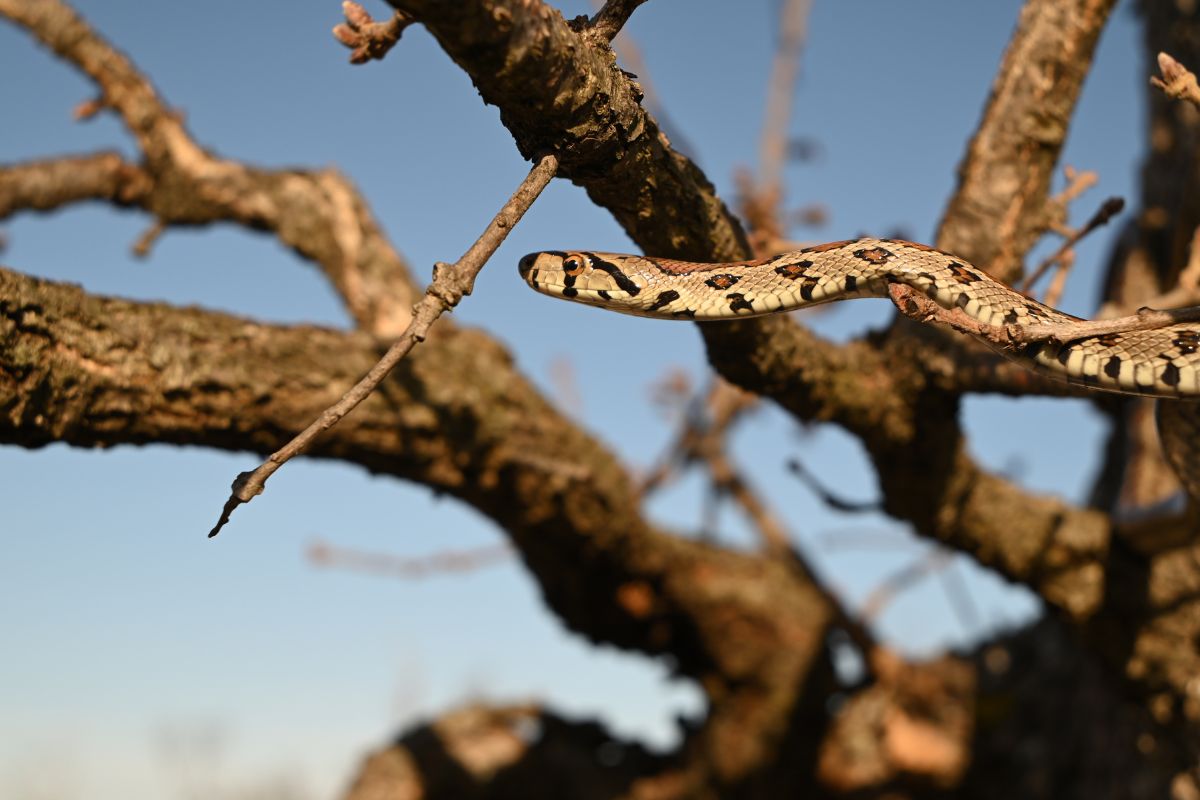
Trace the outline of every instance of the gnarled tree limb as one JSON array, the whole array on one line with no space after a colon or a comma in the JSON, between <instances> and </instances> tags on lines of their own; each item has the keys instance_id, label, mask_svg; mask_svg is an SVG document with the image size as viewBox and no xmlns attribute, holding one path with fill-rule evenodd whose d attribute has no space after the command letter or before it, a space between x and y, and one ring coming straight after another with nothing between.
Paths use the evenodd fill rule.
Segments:
<instances>
[{"instance_id":1,"label":"gnarled tree limb","mask_svg":"<svg viewBox=\"0 0 1200 800\"><path fill-rule=\"evenodd\" d=\"M163 225L196 226L228 221L254 230L268 230L301 256L321 266L359 326L380 336L394 336L405 330L417 293L407 267L386 238L351 181L336 171L265 170L215 156L192 139L179 116L162 102L151 84L128 59L100 36L62 0L0 0L0 14L25 28L43 44L90 77L101 91L100 104L117 112L135 139L144 157L140 165L121 164L106 156L33 163L0 168L0 217L28 208L46 207L85 199L115 199L120 205L142 207ZM27 194L30 186L39 185L44 206L32 205Z\"/></svg>"}]
</instances>

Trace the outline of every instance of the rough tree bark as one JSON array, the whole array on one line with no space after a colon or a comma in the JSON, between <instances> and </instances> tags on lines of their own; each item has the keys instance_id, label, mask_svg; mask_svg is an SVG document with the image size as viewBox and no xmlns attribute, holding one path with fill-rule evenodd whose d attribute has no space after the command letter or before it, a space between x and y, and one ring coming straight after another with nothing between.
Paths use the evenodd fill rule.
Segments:
<instances>
[{"instance_id":1,"label":"rough tree bark","mask_svg":"<svg viewBox=\"0 0 1200 800\"><path fill-rule=\"evenodd\" d=\"M443 323L352 416L317 441L312 456L339 459L435 488L474 506L504 528L555 615L590 640L670 658L703 688L710 708L675 753L654 757L587 724L532 707L466 709L405 735L366 763L350 797L768 797L781 796L1157 797L1196 790L1200 606L1192 511L1146 527L1027 490L978 466L969 455L956 413L964 393L1076 394L1003 363L945 332L901 321L887 333L835 346L788 318L702 326L711 364L726 379L779 405L800 421L834 421L861 440L876 467L887 513L1040 594L1054 618L960 656L910 665L870 640L795 553L743 553L681 537L644 519L631 478L604 446L554 410L486 333ZM333 172L268 171L215 157L195 142L135 68L58 0L0 0L0 12L98 83L102 105L120 114L143 153L138 164L107 152L0 167L0 217L95 199L145 210L162 226L230 221L275 235L325 272L359 325L356 332L266 325L217 313L90 296L78 289L0 270L0 441L30 447L61 441L82 446L159 442L271 452L296 433L374 362L382 338L402 331L418 289L353 185ZM747 238L699 168L671 147L607 45L620 10L593 28L536 0L389 0L406 18L424 25L499 112L523 156L554 152L563 176L581 186L647 251L689 259L724 260L748 256ZM1028 0L993 85L992 97L960 167L960 184L942 222L938 243L1012 278L1039 235L1064 216L1048 188L1096 42L1116 0ZM833 677L829 636L840 631L860 647L870 668L861 686L839 687ZM1146 207L1165 209L1164 231L1190 231L1196 220L1171 216L1172 173L1147 167ZM1172 3L1151 12L1150 33L1195 23L1194 12ZM1169 265L1176 252L1157 242L1153 263ZM1158 100L1154 120L1182 112ZM1047 720L1074 720L1065 733Z\"/></svg>"}]
</instances>

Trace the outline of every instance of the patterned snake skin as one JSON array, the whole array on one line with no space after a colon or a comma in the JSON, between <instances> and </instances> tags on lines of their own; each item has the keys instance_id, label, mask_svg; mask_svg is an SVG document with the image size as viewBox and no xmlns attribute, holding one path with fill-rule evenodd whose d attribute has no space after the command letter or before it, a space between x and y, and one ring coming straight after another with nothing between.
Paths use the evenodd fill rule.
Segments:
<instances>
[{"instance_id":1,"label":"patterned snake skin","mask_svg":"<svg viewBox=\"0 0 1200 800\"><path fill-rule=\"evenodd\" d=\"M757 261L709 264L598 252L545 251L524 256L518 269L527 283L541 293L629 314L658 318L704 321L763 315L857 297L887 297L889 283L901 283L920 291L945 309L959 308L977 322L992 326L1073 322L1079 319L1029 299L957 257L921 244L898 240L865 238L819 245ZM1159 329L1097 335L1064 342L1036 341L1000 351L1014 361L1067 381L1098 390L1165 398L1200 399L1200 325L1182 324ZM1200 463L1200 442L1165 430L1165 450L1192 495L1200 500L1200 480L1194 467ZM1192 403L1184 406L1159 418L1184 419L1198 416ZM1171 426L1193 431L1195 426Z\"/></svg>"}]
</instances>

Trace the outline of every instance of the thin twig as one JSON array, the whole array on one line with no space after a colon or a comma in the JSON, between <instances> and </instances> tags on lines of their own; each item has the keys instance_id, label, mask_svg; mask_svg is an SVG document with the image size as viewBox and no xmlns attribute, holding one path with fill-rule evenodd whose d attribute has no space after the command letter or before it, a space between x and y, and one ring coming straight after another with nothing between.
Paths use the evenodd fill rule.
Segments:
<instances>
[{"instance_id":1,"label":"thin twig","mask_svg":"<svg viewBox=\"0 0 1200 800\"><path fill-rule=\"evenodd\" d=\"M602 39L606 42L611 42L623 27L636 8L647 0L607 0L603 7L592 17L587 32L592 37Z\"/></svg>"},{"instance_id":2,"label":"thin twig","mask_svg":"<svg viewBox=\"0 0 1200 800\"><path fill-rule=\"evenodd\" d=\"M1179 324L1200 322L1200 305L1176 309L1155 309L1147 307L1138 310L1135 314L1109 320L1087 320L1059 323L1046 323L1024 326L1007 326L1006 336L1012 343L1022 343L1051 340L1062 342L1087 337L1141 330L1155 330Z\"/></svg>"},{"instance_id":3,"label":"thin twig","mask_svg":"<svg viewBox=\"0 0 1200 800\"><path fill-rule=\"evenodd\" d=\"M389 554L373 553L339 547L317 540L310 545L307 552L310 562L317 566L338 568L377 575L387 575L406 579L423 578L434 574L473 571L479 568L511 560L515 550L508 544L491 545L462 551L445 551L422 557L405 558Z\"/></svg>"},{"instance_id":4,"label":"thin twig","mask_svg":"<svg viewBox=\"0 0 1200 800\"><path fill-rule=\"evenodd\" d=\"M790 541L787 531L737 469L724 451L720 451L707 454L706 461L715 487L734 501L752 522L768 552L781 554L790 550Z\"/></svg>"},{"instance_id":5,"label":"thin twig","mask_svg":"<svg viewBox=\"0 0 1200 800\"><path fill-rule=\"evenodd\" d=\"M290 459L304 451L319 434L333 426L370 394L415 345L425 339L431 326L444 312L453 308L472 290L476 277L493 253L556 173L559 161L555 155L546 155L536 164L516 191L468 251L453 266L438 262L435 266L433 281L415 308L412 320L405 331L367 374L336 403L327 409L303 431L253 471L241 473L235 480L218 522L208 535L211 539L228 521L234 509L262 493L270 476Z\"/></svg>"},{"instance_id":6,"label":"thin twig","mask_svg":"<svg viewBox=\"0 0 1200 800\"><path fill-rule=\"evenodd\" d=\"M157 241L166 230L167 224L162 220L156 218L152 224L141 234L135 242L132 248L133 254L139 258L146 258Z\"/></svg>"},{"instance_id":7,"label":"thin twig","mask_svg":"<svg viewBox=\"0 0 1200 800\"><path fill-rule=\"evenodd\" d=\"M641 483L640 490L643 497L656 490L675 477L681 468L700 463L709 474L713 490L705 495L704 528L713 527L720 499L730 498L749 518L768 552L782 553L790 550L789 537L784 526L770 510L728 455L728 436L732 427L756 402L756 397L720 379L715 380L705 395L686 396L688 385L673 375L663 382L672 401L676 401L682 390L685 410L679 431L659 463Z\"/></svg>"},{"instance_id":8,"label":"thin twig","mask_svg":"<svg viewBox=\"0 0 1200 800\"><path fill-rule=\"evenodd\" d=\"M783 169L788 153L788 131L800 60L805 38L807 18L811 7L811 0L784 0L780 8L778 39L768 82L763 126L760 139L760 165L757 179L746 169L735 175L738 192L739 211L747 227L751 245L757 258L771 255L768 251L787 238L788 221L782 209L783 197Z\"/></svg>"},{"instance_id":9,"label":"thin twig","mask_svg":"<svg viewBox=\"0 0 1200 800\"><path fill-rule=\"evenodd\" d=\"M1167 291L1148 300L1145 305L1154 308L1175 308L1200 304L1200 226L1194 230L1190 246L1188 262L1180 273L1175 286ZM1106 304L1096 316L1102 318L1119 315L1121 312L1117 306Z\"/></svg>"},{"instance_id":10,"label":"thin twig","mask_svg":"<svg viewBox=\"0 0 1200 800\"><path fill-rule=\"evenodd\" d=\"M1140 330L1155 330L1174 325L1200 321L1200 306L1162 310L1143 308L1131 315L1113 319L1081 320L1025 325L990 326L973 319L959 308L947 309L902 283L889 286L890 297L899 310L907 316L922 322L941 322L960 332L984 339L1002 347L1008 347L1038 341L1051 341L1066 342L1081 338Z\"/></svg>"},{"instance_id":11,"label":"thin twig","mask_svg":"<svg viewBox=\"0 0 1200 800\"><path fill-rule=\"evenodd\" d=\"M1059 268L1054 273L1041 298L1042 302L1053 307L1057 307L1064 293L1069 275L1076 262L1076 253L1074 249L1070 249L1063 252L1058 260Z\"/></svg>"},{"instance_id":12,"label":"thin twig","mask_svg":"<svg viewBox=\"0 0 1200 800\"><path fill-rule=\"evenodd\" d=\"M1109 197L1101 206L1085 225L1071 233L1055 253L1043 260L1039 265L1018 287L1018 291L1028 292L1052 265L1064 260L1068 252L1072 250L1077 243L1087 235L1096 229L1105 225L1124 209L1124 200L1120 197Z\"/></svg>"},{"instance_id":13,"label":"thin twig","mask_svg":"<svg viewBox=\"0 0 1200 800\"><path fill-rule=\"evenodd\" d=\"M792 459L787 462L787 469L799 480L804 484L826 505L835 510L847 513L862 513L883 510L882 501L855 501L846 499L834 493L825 487L815 475L808 471L798 459Z\"/></svg>"},{"instance_id":14,"label":"thin twig","mask_svg":"<svg viewBox=\"0 0 1200 800\"><path fill-rule=\"evenodd\" d=\"M938 574L949 604L965 634L969 636L978 636L983 627L979 611L970 591L970 586L951 558L944 568Z\"/></svg>"},{"instance_id":15,"label":"thin twig","mask_svg":"<svg viewBox=\"0 0 1200 800\"><path fill-rule=\"evenodd\" d=\"M1173 98L1187 100L1200 108L1200 84L1198 84L1196 75L1167 53L1161 51L1157 57L1158 64L1162 77L1150 77L1151 84Z\"/></svg>"},{"instance_id":16,"label":"thin twig","mask_svg":"<svg viewBox=\"0 0 1200 800\"><path fill-rule=\"evenodd\" d=\"M788 152L788 128L791 118L792 102L807 30L807 21L812 4L810 0L784 0L779 19L779 36L769 79L764 123L760 143L760 181L765 191L781 186L783 168Z\"/></svg>"},{"instance_id":17,"label":"thin twig","mask_svg":"<svg viewBox=\"0 0 1200 800\"><path fill-rule=\"evenodd\" d=\"M1064 176L1067 182L1065 187L1057 194L1050 198L1049 203L1061 210L1065 214L1069 205L1098 183L1099 177L1095 171L1089 170L1080 171L1069 165L1065 165L1063 169Z\"/></svg>"},{"instance_id":18,"label":"thin twig","mask_svg":"<svg viewBox=\"0 0 1200 800\"><path fill-rule=\"evenodd\" d=\"M863 604L859 613L861 619L868 624L875 621L890 602L900 593L928 575L940 571L950 563L952 552L939 548L889 576L871 593Z\"/></svg>"},{"instance_id":19,"label":"thin twig","mask_svg":"<svg viewBox=\"0 0 1200 800\"><path fill-rule=\"evenodd\" d=\"M398 10L393 11L393 15L387 22L376 22L363 6L352 0L344 0L342 7L346 22L336 25L332 30L334 37L345 46L351 49L350 62L354 64L362 64L372 60L381 60L400 39L405 29L415 21L411 16Z\"/></svg>"}]
</instances>

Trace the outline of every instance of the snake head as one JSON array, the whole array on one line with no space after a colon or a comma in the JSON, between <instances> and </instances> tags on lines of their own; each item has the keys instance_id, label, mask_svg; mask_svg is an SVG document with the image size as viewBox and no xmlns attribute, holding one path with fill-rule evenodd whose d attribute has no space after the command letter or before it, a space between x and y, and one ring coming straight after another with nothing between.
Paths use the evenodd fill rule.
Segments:
<instances>
[{"instance_id":1,"label":"snake head","mask_svg":"<svg viewBox=\"0 0 1200 800\"><path fill-rule=\"evenodd\" d=\"M622 263L632 257L589 252L543 251L524 256L519 263L519 274L530 286L541 293L578 302L602 306L627 313L637 313L642 303L639 296L646 285L646 278L631 269L622 270Z\"/></svg>"}]
</instances>

